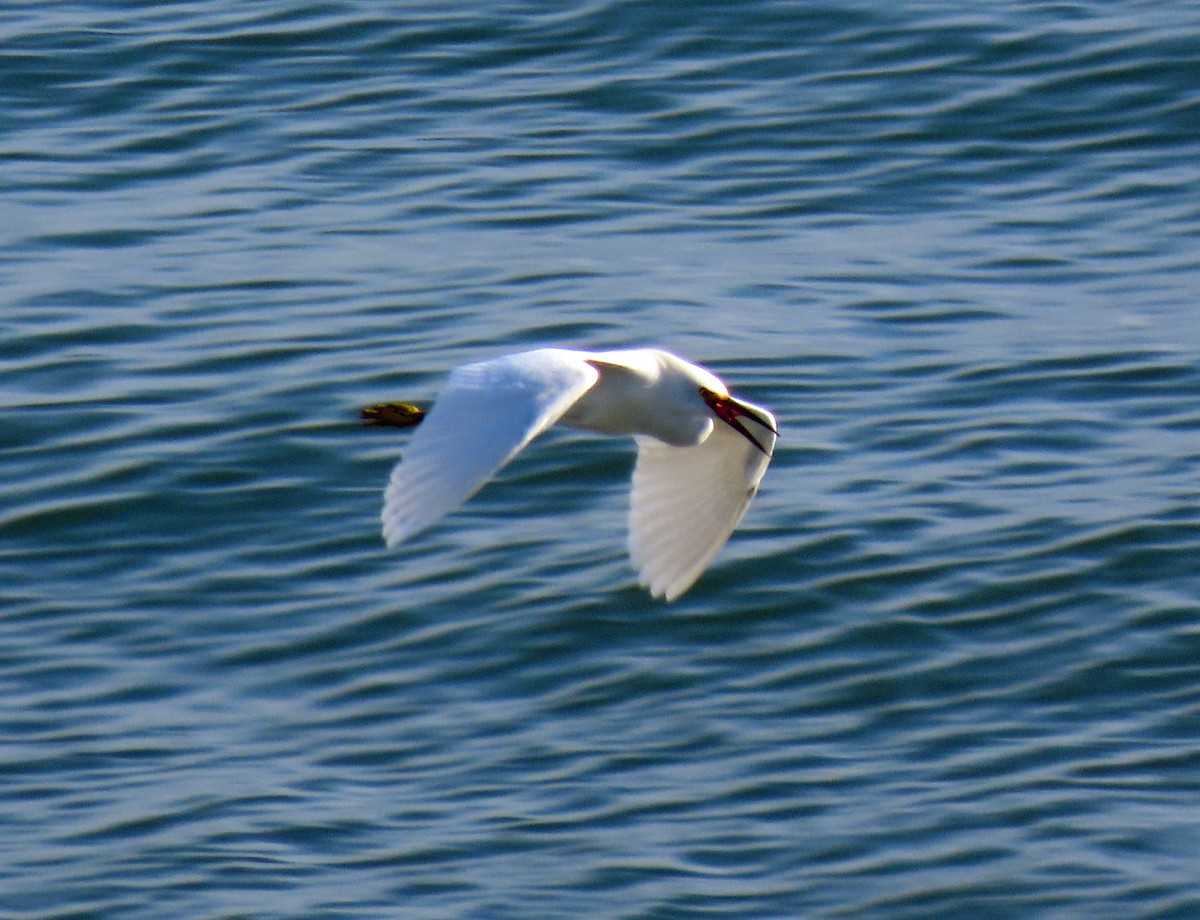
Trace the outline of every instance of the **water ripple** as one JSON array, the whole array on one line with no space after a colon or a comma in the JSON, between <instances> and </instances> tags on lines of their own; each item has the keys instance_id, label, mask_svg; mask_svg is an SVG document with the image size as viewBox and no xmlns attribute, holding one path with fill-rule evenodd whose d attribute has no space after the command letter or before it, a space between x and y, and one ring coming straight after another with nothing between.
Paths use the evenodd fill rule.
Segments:
<instances>
[{"instance_id":1,"label":"water ripple","mask_svg":"<svg viewBox=\"0 0 1200 920\"><path fill-rule=\"evenodd\" d=\"M1199 556L1196 163L1194 16L1164 5L993 8L673 4L599 0L553 11L519 3L469 11L434 1L387 10L282 1L252 8L223 1L147 8L13 3L0 12L3 314L0 341L0 465L9 488L0 516L0 913L34 917L696 917L1194 916ZM405 436L358 427L357 406L394 397L428 402L453 365L546 343L593 348L659 344L706 363L781 418L780 449L744 526L693 591L668 608L639 591L622 545L631 449L575 433L552 433L446 522L395 554L377 536L382 486Z\"/></svg>"}]
</instances>

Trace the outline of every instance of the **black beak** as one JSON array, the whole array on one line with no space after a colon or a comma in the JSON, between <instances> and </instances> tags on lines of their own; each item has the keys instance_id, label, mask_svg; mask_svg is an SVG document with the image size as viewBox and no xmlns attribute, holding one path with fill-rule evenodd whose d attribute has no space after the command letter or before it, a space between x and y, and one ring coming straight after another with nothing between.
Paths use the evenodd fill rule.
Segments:
<instances>
[{"instance_id":1,"label":"black beak","mask_svg":"<svg viewBox=\"0 0 1200 920\"><path fill-rule=\"evenodd\" d=\"M722 395L701 386L700 394L706 403L720 419L744 436L763 453L768 453L761 443L739 420L744 417L748 418L765 428L778 435L777 427L755 409L727 395Z\"/></svg>"}]
</instances>

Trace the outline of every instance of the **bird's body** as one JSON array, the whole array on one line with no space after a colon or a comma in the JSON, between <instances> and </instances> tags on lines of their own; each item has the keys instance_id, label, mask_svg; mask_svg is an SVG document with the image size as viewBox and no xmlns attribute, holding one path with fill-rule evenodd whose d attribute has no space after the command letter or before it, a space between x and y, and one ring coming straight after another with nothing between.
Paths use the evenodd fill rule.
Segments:
<instances>
[{"instance_id":1,"label":"bird's body","mask_svg":"<svg viewBox=\"0 0 1200 920\"><path fill-rule=\"evenodd\" d=\"M668 352L650 349L597 352L545 348L467 365L453 371L433 408L423 419L419 410L401 403L364 412L374 424L419 425L401 462L394 468L385 496L382 531L390 547L420 533L474 493L534 437L555 423L604 434L633 435L639 446L630 511L630 553L643 583L653 594L671 600L691 586L740 521L769 462L776 438L775 418L763 408L733 399L717 376Z\"/></svg>"},{"instance_id":2,"label":"bird's body","mask_svg":"<svg viewBox=\"0 0 1200 920\"><path fill-rule=\"evenodd\" d=\"M676 447L690 447L701 443L712 429L712 414L697 396L699 386L720 392L725 387L714 375L694 365L688 365L669 353L649 349L593 353L582 359L599 373L599 378L564 414L559 421L567 426L603 434L648 436ZM568 356L584 354L555 349L545 349L553 360L576 360ZM692 373L680 372L683 366Z\"/></svg>"}]
</instances>

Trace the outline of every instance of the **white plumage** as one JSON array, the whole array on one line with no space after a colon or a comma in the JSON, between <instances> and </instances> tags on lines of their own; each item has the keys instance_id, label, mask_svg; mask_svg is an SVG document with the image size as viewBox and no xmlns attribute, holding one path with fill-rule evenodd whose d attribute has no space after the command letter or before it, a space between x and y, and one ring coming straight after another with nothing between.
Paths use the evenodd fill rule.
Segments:
<instances>
[{"instance_id":1,"label":"white plumage","mask_svg":"<svg viewBox=\"0 0 1200 920\"><path fill-rule=\"evenodd\" d=\"M452 371L436 402L414 434L386 489L382 520L385 540L390 548L426 529L481 488L501 467L535 437L555 422L599 433L633 435L639 447L631 494L629 551L642 583L654 595L672 601L691 586L723 545L744 514L770 461L777 434L774 416L764 408L734 399L717 376L668 352L647 349L599 352L546 348L464 366Z\"/></svg>"}]
</instances>

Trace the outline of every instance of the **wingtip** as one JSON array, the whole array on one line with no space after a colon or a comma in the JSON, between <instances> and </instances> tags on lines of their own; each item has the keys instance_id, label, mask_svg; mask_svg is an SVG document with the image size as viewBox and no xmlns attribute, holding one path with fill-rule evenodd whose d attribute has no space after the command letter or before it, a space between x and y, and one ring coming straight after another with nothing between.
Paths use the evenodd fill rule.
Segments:
<instances>
[{"instance_id":1,"label":"wingtip","mask_svg":"<svg viewBox=\"0 0 1200 920\"><path fill-rule=\"evenodd\" d=\"M693 579L684 584L677 581L673 583L641 579L638 584L649 593L652 598L667 603L672 603L689 590L694 584L697 579Z\"/></svg>"},{"instance_id":2,"label":"wingtip","mask_svg":"<svg viewBox=\"0 0 1200 920\"><path fill-rule=\"evenodd\" d=\"M392 519L384 519L381 533L387 550L394 550L401 544L413 536L418 531L411 527L404 527L402 522Z\"/></svg>"},{"instance_id":3,"label":"wingtip","mask_svg":"<svg viewBox=\"0 0 1200 920\"><path fill-rule=\"evenodd\" d=\"M385 503L385 508L381 520L381 533L385 546L389 550L393 550L412 534L402 526L401 521L388 513L388 508Z\"/></svg>"}]
</instances>

